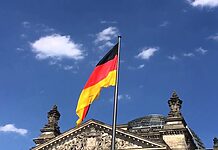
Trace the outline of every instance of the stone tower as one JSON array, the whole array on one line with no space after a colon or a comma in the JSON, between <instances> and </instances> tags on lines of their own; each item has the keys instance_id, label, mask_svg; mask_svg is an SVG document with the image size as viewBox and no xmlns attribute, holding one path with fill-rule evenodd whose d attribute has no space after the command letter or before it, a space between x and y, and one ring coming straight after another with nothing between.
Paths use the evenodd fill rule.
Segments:
<instances>
[{"instance_id":1,"label":"stone tower","mask_svg":"<svg viewBox=\"0 0 218 150\"><path fill-rule=\"evenodd\" d=\"M168 104L170 109L170 113L169 111L166 121L166 125L165 123L164 128L165 132L163 136L163 140L173 149L189 149L190 146L188 142L187 135L188 132L186 126L187 125L181 113L182 102L179 98L175 91L174 91L170 99L169 101L168 99Z\"/></svg>"},{"instance_id":2,"label":"stone tower","mask_svg":"<svg viewBox=\"0 0 218 150\"><path fill-rule=\"evenodd\" d=\"M213 150L218 150L218 138L215 137L213 140L214 144L213 146Z\"/></svg>"},{"instance_id":3,"label":"stone tower","mask_svg":"<svg viewBox=\"0 0 218 150\"><path fill-rule=\"evenodd\" d=\"M46 123L45 126L39 131L41 131L41 135L37 138L33 140L36 144L36 146L37 146L44 143L57 136L61 134L60 131L60 127L59 129L58 123L60 116L60 114L58 110L56 105L54 105L52 109L48 112L48 117L47 115L48 121L47 125Z\"/></svg>"}]
</instances>

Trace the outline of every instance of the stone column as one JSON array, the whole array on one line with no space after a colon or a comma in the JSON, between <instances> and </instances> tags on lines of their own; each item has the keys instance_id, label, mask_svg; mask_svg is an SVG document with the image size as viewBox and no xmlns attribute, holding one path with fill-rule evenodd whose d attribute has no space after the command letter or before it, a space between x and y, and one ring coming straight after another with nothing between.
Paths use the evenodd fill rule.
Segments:
<instances>
[{"instance_id":1,"label":"stone column","mask_svg":"<svg viewBox=\"0 0 218 150\"><path fill-rule=\"evenodd\" d=\"M166 120L166 124L164 126L164 130L163 139L166 143L172 149L181 149L185 150L188 149L188 146L186 134L187 129L186 128L186 123L181 113L182 102L176 93L174 91L168 103L170 110Z\"/></svg>"}]
</instances>

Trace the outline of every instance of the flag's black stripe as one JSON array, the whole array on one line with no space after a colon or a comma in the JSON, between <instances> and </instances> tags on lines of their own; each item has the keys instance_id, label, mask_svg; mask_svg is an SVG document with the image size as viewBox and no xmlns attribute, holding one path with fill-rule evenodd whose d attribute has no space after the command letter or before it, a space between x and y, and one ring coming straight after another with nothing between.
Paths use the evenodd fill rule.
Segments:
<instances>
[{"instance_id":1,"label":"flag's black stripe","mask_svg":"<svg viewBox=\"0 0 218 150\"><path fill-rule=\"evenodd\" d=\"M118 42L106 55L102 58L96 66L101 65L113 59L114 59L114 58L118 53Z\"/></svg>"}]
</instances>

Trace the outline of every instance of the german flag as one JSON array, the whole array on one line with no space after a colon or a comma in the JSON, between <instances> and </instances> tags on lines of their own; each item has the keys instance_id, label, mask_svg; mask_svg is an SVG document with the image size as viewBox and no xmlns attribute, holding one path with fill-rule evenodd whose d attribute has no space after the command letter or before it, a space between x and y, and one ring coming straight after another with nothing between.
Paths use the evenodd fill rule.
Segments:
<instances>
[{"instance_id":1,"label":"german flag","mask_svg":"<svg viewBox=\"0 0 218 150\"><path fill-rule=\"evenodd\" d=\"M103 87L115 86L116 82L117 65L118 59L118 42L99 62L96 66L94 70L85 85L85 86L82 91L79 98L76 110L76 112L79 118L76 123L78 125L83 121L87 114L91 103L99 96L100 92Z\"/></svg>"}]
</instances>

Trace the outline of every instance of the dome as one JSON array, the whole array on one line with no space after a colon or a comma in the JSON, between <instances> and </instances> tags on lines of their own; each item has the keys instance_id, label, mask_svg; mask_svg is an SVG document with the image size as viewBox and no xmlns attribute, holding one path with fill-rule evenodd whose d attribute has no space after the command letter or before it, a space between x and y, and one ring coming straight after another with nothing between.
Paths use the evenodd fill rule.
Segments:
<instances>
[{"instance_id":1,"label":"dome","mask_svg":"<svg viewBox=\"0 0 218 150\"><path fill-rule=\"evenodd\" d=\"M149 115L139 118L133 120L129 122L128 121L128 126L129 130L131 128L137 128L152 127L163 126L165 124L166 118L165 116L158 114L153 114Z\"/></svg>"}]
</instances>

